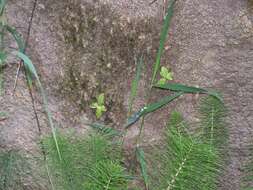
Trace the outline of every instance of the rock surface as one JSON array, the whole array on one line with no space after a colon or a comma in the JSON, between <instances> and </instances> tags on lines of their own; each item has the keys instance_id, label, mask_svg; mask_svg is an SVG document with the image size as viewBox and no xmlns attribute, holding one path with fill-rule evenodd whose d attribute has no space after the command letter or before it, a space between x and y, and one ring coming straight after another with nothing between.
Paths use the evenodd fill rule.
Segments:
<instances>
[{"instance_id":1,"label":"rock surface","mask_svg":"<svg viewBox=\"0 0 253 190\"><path fill-rule=\"evenodd\" d=\"M112 122L119 127L126 117L131 81L134 75L135 60L143 53L145 61L145 74L140 84L141 88L134 109L136 110L145 104L144 95L147 86L159 41L159 34L163 12L163 2L159 0L151 5L145 0L65 0L59 1L45 0L38 2L29 43L28 53L36 66L46 88L50 100L49 107L57 124L63 128L72 127L79 129L86 129L82 121L88 119L95 120L94 113L87 108L99 93L105 92L107 98L106 106L111 108L101 120L108 123ZM242 173L242 166L248 159L249 151L246 146L251 142L253 131L253 108L252 104L253 96L253 2L249 0L188 0L184 1L178 0L176 6L165 54L162 64L172 68L176 81L186 84L215 88L222 92L229 111L228 124L230 137L229 150L230 160L220 186L220 190L238 190ZM37 149L39 135L24 77L21 73L15 96L11 96L16 66L11 63L5 71L5 90L4 95L0 97L1 105L0 111L8 113L8 119L0 121L1 133L0 144L4 147L20 147L30 151ZM194 109L197 104L197 97L188 95L170 106L147 117L145 124L145 139L150 143L157 140L171 110L177 105L176 109L182 112L187 119L192 120L196 119ZM32 0L9 0L7 14L10 24L14 26L25 36L33 4ZM43 130L48 131L39 95L35 93L37 109ZM138 131L136 126L131 127L128 133L129 142L134 139ZM152 101L166 94L155 91L152 95Z\"/></svg>"}]
</instances>

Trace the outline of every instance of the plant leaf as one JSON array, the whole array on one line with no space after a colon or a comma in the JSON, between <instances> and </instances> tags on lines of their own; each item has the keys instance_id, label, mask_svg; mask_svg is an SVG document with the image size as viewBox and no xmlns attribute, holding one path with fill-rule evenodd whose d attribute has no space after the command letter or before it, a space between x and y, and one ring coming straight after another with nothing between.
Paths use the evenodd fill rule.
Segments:
<instances>
[{"instance_id":1,"label":"plant leaf","mask_svg":"<svg viewBox=\"0 0 253 190\"><path fill-rule=\"evenodd\" d=\"M58 152L58 156L60 161L62 161L60 150L58 144L55 128L53 122L51 113L48 108L48 101L46 95L44 91L44 89L39 79L39 77L34 66L32 62L26 55L21 52L15 51L16 56L23 60L25 67L33 77L35 77L36 80L40 89L41 95L42 95L44 108L48 118L49 124L54 140L56 148Z\"/></svg>"},{"instance_id":2,"label":"plant leaf","mask_svg":"<svg viewBox=\"0 0 253 190\"><path fill-rule=\"evenodd\" d=\"M154 84L158 70L159 70L161 59L162 54L163 54L165 43L167 36L169 28L173 14L174 10L174 5L176 1L177 0L173 0L168 8L168 9L163 26L160 38L160 43L154 66L153 71L151 83L151 87Z\"/></svg>"},{"instance_id":3,"label":"plant leaf","mask_svg":"<svg viewBox=\"0 0 253 190\"><path fill-rule=\"evenodd\" d=\"M104 93L102 93L97 97L98 105L100 106L104 105Z\"/></svg>"},{"instance_id":4,"label":"plant leaf","mask_svg":"<svg viewBox=\"0 0 253 190\"><path fill-rule=\"evenodd\" d=\"M95 102L91 104L90 107L90 108L95 109L97 109L99 106L97 102Z\"/></svg>"},{"instance_id":5,"label":"plant leaf","mask_svg":"<svg viewBox=\"0 0 253 190\"><path fill-rule=\"evenodd\" d=\"M158 82L158 85L162 85L166 84L166 80L167 81L165 78L161 78Z\"/></svg>"},{"instance_id":6,"label":"plant leaf","mask_svg":"<svg viewBox=\"0 0 253 190\"><path fill-rule=\"evenodd\" d=\"M137 147L136 150L136 156L141 168L141 173L147 190L148 188L149 190L149 182L147 170L147 166L145 158L145 154L142 148L141 147Z\"/></svg>"},{"instance_id":7,"label":"plant leaf","mask_svg":"<svg viewBox=\"0 0 253 190\"><path fill-rule=\"evenodd\" d=\"M0 70L1 68L1 67L4 63L7 57L6 52L2 51L0 53Z\"/></svg>"},{"instance_id":8,"label":"plant leaf","mask_svg":"<svg viewBox=\"0 0 253 190\"><path fill-rule=\"evenodd\" d=\"M15 53L18 57L24 61L25 68L29 71L30 74L32 74L31 78L32 77L36 78L37 81L41 81L39 79L39 77L35 68L32 62L24 53L16 51Z\"/></svg>"},{"instance_id":9,"label":"plant leaf","mask_svg":"<svg viewBox=\"0 0 253 190\"><path fill-rule=\"evenodd\" d=\"M160 88L161 89L174 91L188 93L195 93L208 94L215 97L221 101L223 101L222 97L216 92L211 91L201 88L194 87L192 86L188 86L177 83L167 83L165 84L158 84L153 87L158 88Z\"/></svg>"},{"instance_id":10,"label":"plant leaf","mask_svg":"<svg viewBox=\"0 0 253 190\"><path fill-rule=\"evenodd\" d=\"M25 49L25 44L20 34L13 28L7 25L6 24L6 28L9 33L10 31L11 36L12 35L16 42L18 46L19 51L22 53L24 53Z\"/></svg>"},{"instance_id":11,"label":"plant leaf","mask_svg":"<svg viewBox=\"0 0 253 190\"><path fill-rule=\"evenodd\" d=\"M111 136L120 136L122 135L120 131L117 130L107 126L103 124L96 123L92 123L87 125L89 126L101 133L104 134Z\"/></svg>"},{"instance_id":12,"label":"plant leaf","mask_svg":"<svg viewBox=\"0 0 253 190\"><path fill-rule=\"evenodd\" d=\"M141 117L151 112L153 112L162 107L166 105L170 102L179 97L183 94L182 92L178 92L173 95L164 97L164 98L159 101L148 105L144 107L140 110L131 115L128 119L127 122L124 127L126 128L130 126L139 120L140 118Z\"/></svg>"},{"instance_id":13,"label":"plant leaf","mask_svg":"<svg viewBox=\"0 0 253 190\"><path fill-rule=\"evenodd\" d=\"M131 114L132 112L132 106L137 94L138 85L141 78L141 74L143 67L144 64L143 57L142 55L141 57L137 64L137 70L135 78L132 82L131 89L131 91L130 100L128 113Z\"/></svg>"},{"instance_id":14,"label":"plant leaf","mask_svg":"<svg viewBox=\"0 0 253 190\"><path fill-rule=\"evenodd\" d=\"M96 117L99 118L102 116L103 112L107 111L106 110L105 106L98 106L96 109Z\"/></svg>"}]
</instances>

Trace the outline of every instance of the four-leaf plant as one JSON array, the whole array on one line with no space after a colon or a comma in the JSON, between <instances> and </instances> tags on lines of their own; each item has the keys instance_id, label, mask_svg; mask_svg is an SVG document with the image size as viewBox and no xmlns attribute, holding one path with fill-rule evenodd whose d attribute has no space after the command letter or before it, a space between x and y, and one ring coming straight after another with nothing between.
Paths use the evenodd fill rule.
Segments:
<instances>
[{"instance_id":1,"label":"four-leaf plant","mask_svg":"<svg viewBox=\"0 0 253 190\"><path fill-rule=\"evenodd\" d=\"M166 67L162 66L161 69L160 74L161 78L158 82L158 85L162 85L166 84L167 81L172 80L173 80L173 75L171 71L172 70L167 69Z\"/></svg>"},{"instance_id":2,"label":"four-leaf plant","mask_svg":"<svg viewBox=\"0 0 253 190\"><path fill-rule=\"evenodd\" d=\"M106 108L104 104L104 93L101 93L100 95L96 97L97 101L98 102L93 102L90 107L93 109L96 109L96 116L98 119L102 116L103 112L107 111L106 110Z\"/></svg>"}]
</instances>

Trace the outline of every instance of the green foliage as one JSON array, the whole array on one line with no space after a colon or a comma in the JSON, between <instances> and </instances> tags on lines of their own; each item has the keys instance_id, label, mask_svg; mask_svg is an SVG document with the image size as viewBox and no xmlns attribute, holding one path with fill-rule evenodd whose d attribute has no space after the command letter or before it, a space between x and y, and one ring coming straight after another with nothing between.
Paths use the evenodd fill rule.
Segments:
<instances>
[{"instance_id":1,"label":"green foliage","mask_svg":"<svg viewBox=\"0 0 253 190\"><path fill-rule=\"evenodd\" d=\"M56 189L63 190L67 190L72 189L79 190L126 190L129 179L130 179L121 163L122 161L121 149L119 144L108 137L98 134L94 134L89 136L81 137L72 134L68 135L57 133L59 145L62 155L62 161L59 161L54 141L52 137L48 138L44 141L48 152L48 163L50 170Z\"/></svg>"},{"instance_id":2,"label":"green foliage","mask_svg":"<svg viewBox=\"0 0 253 190\"><path fill-rule=\"evenodd\" d=\"M176 0L172 0L167 12L164 22L160 38L160 43L154 66L153 71L151 82L151 87L154 84L158 70L159 70L161 59L164 49L165 44L169 29L172 17L173 17L174 7L174 3L175 5Z\"/></svg>"},{"instance_id":3,"label":"green foliage","mask_svg":"<svg viewBox=\"0 0 253 190\"><path fill-rule=\"evenodd\" d=\"M23 60L25 67L25 68L27 71L26 75L27 74L29 76L30 80L33 78L35 78L38 85L40 89L41 94L43 99L43 103L45 111L46 112L49 123L49 125L51 128L52 136L53 134L55 144L57 149L58 155L59 160L61 160L61 156L60 149L58 145L57 136L55 130L55 128L53 122L51 113L49 109L48 108L48 102L47 97L45 93L44 89L40 81L39 77L33 64L32 63L32 62L26 55L21 52L15 52L18 57Z\"/></svg>"},{"instance_id":4,"label":"green foliage","mask_svg":"<svg viewBox=\"0 0 253 190\"><path fill-rule=\"evenodd\" d=\"M104 135L109 137L122 136L121 132L117 130L107 126L103 124L95 123L90 123L92 124L87 124L95 130Z\"/></svg>"},{"instance_id":5,"label":"green foliage","mask_svg":"<svg viewBox=\"0 0 253 190\"><path fill-rule=\"evenodd\" d=\"M92 103L90 107L94 109L96 109L96 117L99 119L106 110L106 108L104 104L104 93L101 93L97 98L96 96L97 102Z\"/></svg>"},{"instance_id":6,"label":"green foliage","mask_svg":"<svg viewBox=\"0 0 253 190\"><path fill-rule=\"evenodd\" d=\"M227 112L223 102L220 101L212 96L208 96L203 98L202 97L201 102L199 108L201 128L203 131L203 139L208 143L209 143L217 148L222 150L226 147L227 143L228 136L228 132L225 126L225 119Z\"/></svg>"},{"instance_id":7,"label":"green foliage","mask_svg":"<svg viewBox=\"0 0 253 190\"><path fill-rule=\"evenodd\" d=\"M23 180L25 174L26 174L28 167L28 163L27 163L25 158L19 153L15 151L0 151L0 190L14 190L18 189L20 190L24 190L25 188Z\"/></svg>"},{"instance_id":8,"label":"green foliage","mask_svg":"<svg viewBox=\"0 0 253 190\"><path fill-rule=\"evenodd\" d=\"M149 187L149 179L147 171L147 165L145 157L145 154L142 148L138 147L137 146L136 152L136 156L139 163L140 164L141 172L144 182L146 189L150 188Z\"/></svg>"},{"instance_id":9,"label":"green foliage","mask_svg":"<svg viewBox=\"0 0 253 190\"><path fill-rule=\"evenodd\" d=\"M128 118L127 122L124 127L126 128L130 126L136 122L143 116L144 116L149 113L153 112L162 107L181 96L183 94L181 91L170 96L167 96L157 102L153 103L150 104L142 108L138 111L133 114Z\"/></svg>"},{"instance_id":10,"label":"green foliage","mask_svg":"<svg viewBox=\"0 0 253 190\"><path fill-rule=\"evenodd\" d=\"M160 74L161 78L158 82L157 84L160 85L162 85L166 84L167 81L172 80L173 80L173 75L171 71L165 67L162 66L161 69Z\"/></svg>"},{"instance_id":11,"label":"green foliage","mask_svg":"<svg viewBox=\"0 0 253 190\"><path fill-rule=\"evenodd\" d=\"M137 68L136 75L133 81L132 80L131 91L130 100L128 113L131 114L132 112L132 106L137 94L138 86L139 82L141 78L141 75L144 63L142 55L141 57L137 64Z\"/></svg>"},{"instance_id":12,"label":"green foliage","mask_svg":"<svg viewBox=\"0 0 253 190\"><path fill-rule=\"evenodd\" d=\"M163 146L159 148L154 158L153 165L158 169L152 168L157 171L151 173L152 183L152 190L155 189L159 190L163 189L168 190L215 190L217 187L217 182L220 171L220 158L217 151L212 145L203 142L199 139L190 135L186 132L187 127L185 122L183 122L182 117L177 113L173 113L171 116L171 120L168 125L166 129L165 138Z\"/></svg>"},{"instance_id":13,"label":"green foliage","mask_svg":"<svg viewBox=\"0 0 253 190\"><path fill-rule=\"evenodd\" d=\"M194 94L198 93L203 94L207 94L212 96L216 98L221 101L223 101L221 96L216 92L208 90L201 88L200 88L189 86L184 85L176 83L169 83L165 84L158 84L153 87L159 88L164 90L168 90L178 92L190 93Z\"/></svg>"}]
</instances>

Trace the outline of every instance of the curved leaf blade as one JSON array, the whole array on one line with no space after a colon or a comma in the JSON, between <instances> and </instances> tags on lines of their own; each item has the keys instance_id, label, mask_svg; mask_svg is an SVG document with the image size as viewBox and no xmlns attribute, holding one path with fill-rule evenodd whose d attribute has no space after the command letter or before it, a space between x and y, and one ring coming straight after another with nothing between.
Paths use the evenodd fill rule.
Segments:
<instances>
[{"instance_id":1,"label":"curved leaf blade","mask_svg":"<svg viewBox=\"0 0 253 190\"><path fill-rule=\"evenodd\" d=\"M167 15L166 15L162 30L160 39L160 43L154 66L153 71L151 83L151 87L153 85L156 78L156 76L160 66L161 59L164 49L165 44L169 29L172 17L173 17L174 9L174 5L176 1L177 0L173 0L168 8Z\"/></svg>"},{"instance_id":2,"label":"curved leaf blade","mask_svg":"<svg viewBox=\"0 0 253 190\"><path fill-rule=\"evenodd\" d=\"M147 164L145 158L145 154L142 148L138 147L136 149L136 156L141 168L141 172L143 179L143 180L145 184L146 189L149 189L149 182L147 170Z\"/></svg>"},{"instance_id":3,"label":"curved leaf blade","mask_svg":"<svg viewBox=\"0 0 253 190\"><path fill-rule=\"evenodd\" d=\"M164 97L164 98L157 102L153 103L150 104L144 107L137 112L136 112L129 117L127 121L127 123L124 127L126 128L130 126L139 120L140 118L141 117L149 113L153 112L162 107L166 105L170 102L179 97L183 94L183 92L179 92L174 94L173 95Z\"/></svg>"},{"instance_id":4,"label":"curved leaf blade","mask_svg":"<svg viewBox=\"0 0 253 190\"><path fill-rule=\"evenodd\" d=\"M216 92L207 90L206 89L190 86L185 85L177 83L168 83L164 84L158 84L153 87L172 91L180 92L196 94L197 93L203 94L207 94L212 96L220 100L221 101L223 101L222 97Z\"/></svg>"},{"instance_id":5,"label":"curved leaf blade","mask_svg":"<svg viewBox=\"0 0 253 190\"><path fill-rule=\"evenodd\" d=\"M13 28L7 25L6 24L6 28L8 32L12 35L16 42L18 46L19 51L23 53L25 52L25 44L21 37L21 35Z\"/></svg>"},{"instance_id":6,"label":"curved leaf blade","mask_svg":"<svg viewBox=\"0 0 253 190\"><path fill-rule=\"evenodd\" d=\"M62 161L62 159L58 143L56 134L56 130L53 123L52 115L49 109L48 108L48 101L46 95L44 91L44 89L39 79L39 77L34 66L32 62L25 54L21 52L15 51L16 56L21 59L24 63L25 67L30 74L32 74L33 75L29 77L34 77L36 80L40 89L41 94L43 99L44 108L47 115L49 121L49 125L51 128L51 130L54 140L57 151L58 152L59 160Z\"/></svg>"}]
</instances>

